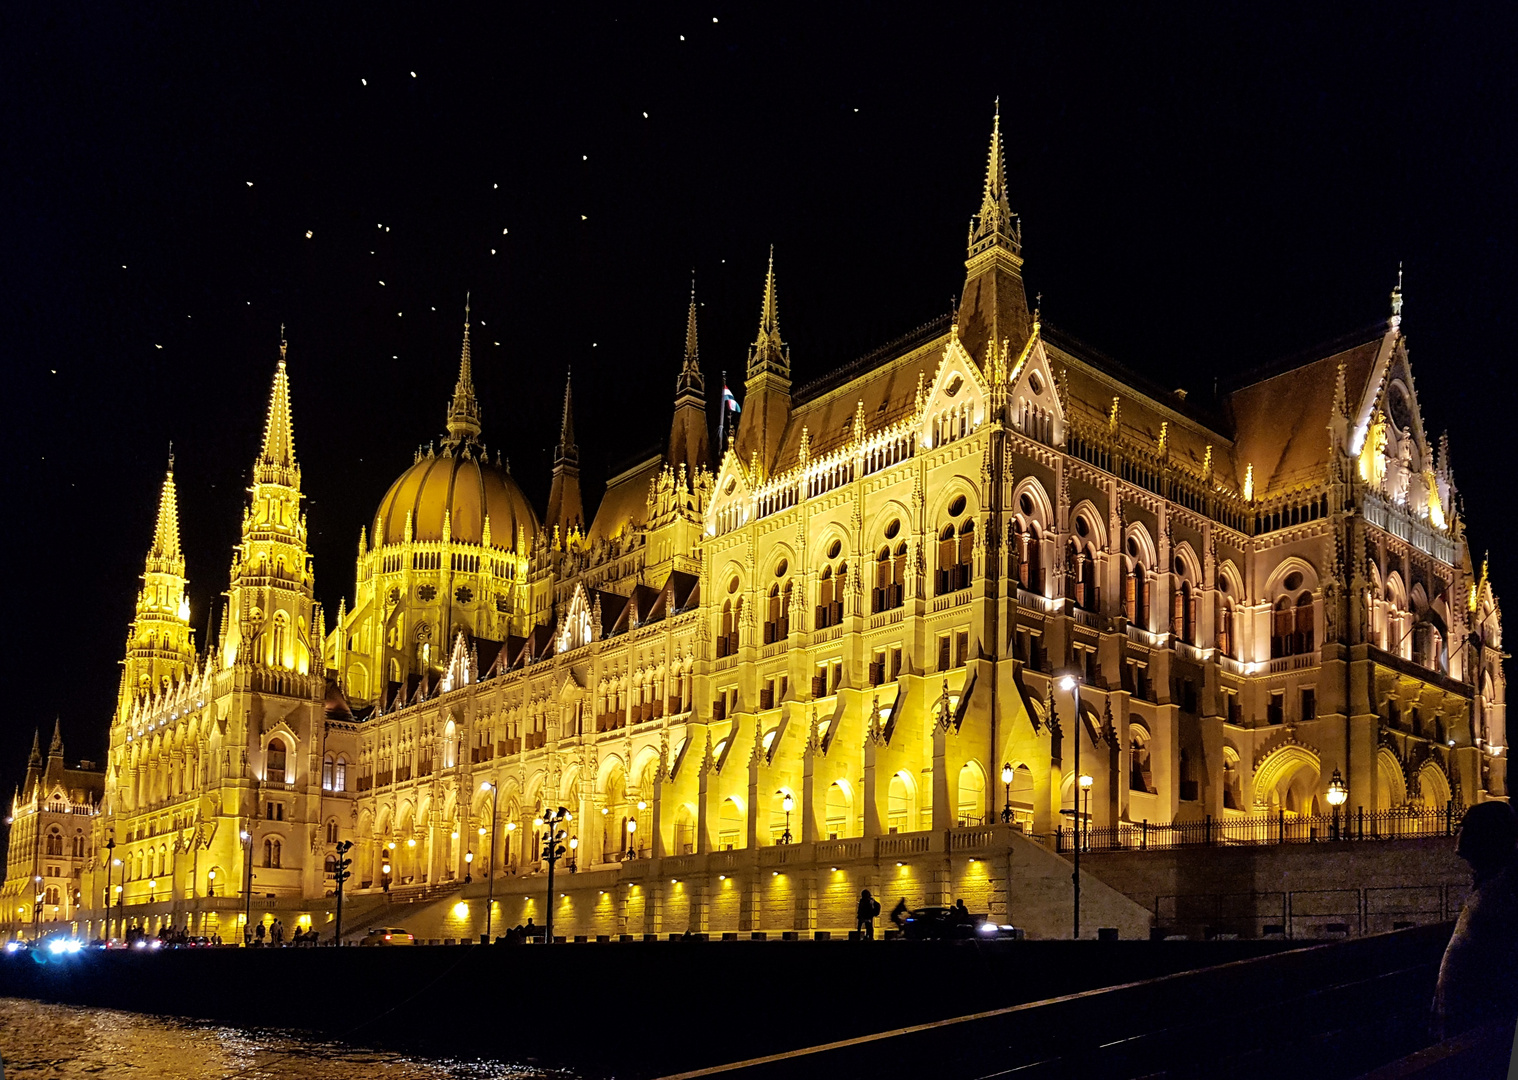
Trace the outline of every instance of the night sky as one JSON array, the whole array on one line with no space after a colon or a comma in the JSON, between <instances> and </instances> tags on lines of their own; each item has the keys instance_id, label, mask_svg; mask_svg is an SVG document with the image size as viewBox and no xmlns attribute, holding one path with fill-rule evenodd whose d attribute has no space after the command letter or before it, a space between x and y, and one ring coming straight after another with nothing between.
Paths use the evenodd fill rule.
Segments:
<instances>
[{"instance_id":1,"label":"night sky","mask_svg":"<svg viewBox=\"0 0 1518 1080\"><path fill-rule=\"evenodd\" d=\"M6 705L0 717L0 784L19 781L32 731L61 717L70 758L103 756L128 622L172 439L195 626L224 587L284 323L319 596L331 617L352 590L357 533L418 445L439 436L457 368L465 291L473 291L475 376L488 446L502 450L542 513L566 369L572 366L588 510L608 474L666 437L693 273L710 401L725 369L739 392L769 245L775 246L781 324L799 384L948 311L962 283L966 222L978 208L993 102L1000 95L1013 208L1022 215L1029 295L1042 291L1045 319L1158 381L1206 397L1214 382L1385 318L1399 260L1406 262L1405 318L1424 416L1433 436L1447 428L1475 552L1491 547L1497 589L1509 579L1515 201L1513 12L1346 4L1330 15L1278 5L1209 5L1163 13L1067 13L1065 5L910 5L802 10L716 3L698 9L408 5L27 5L9 10L0 43L0 337L8 397Z\"/></svg>"}]
</instances>

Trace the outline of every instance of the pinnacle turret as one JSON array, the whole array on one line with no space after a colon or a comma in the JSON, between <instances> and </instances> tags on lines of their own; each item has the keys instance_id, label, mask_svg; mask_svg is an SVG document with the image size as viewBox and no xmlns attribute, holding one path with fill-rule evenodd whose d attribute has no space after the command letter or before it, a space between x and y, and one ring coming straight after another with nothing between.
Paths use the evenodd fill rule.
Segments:
<instances>
[{"instance_id":1,"label":"pinnacle turret","mask_svg":"<svg viewBox=\"0 0 1518 1080\"><path fill-rule=\"evenodd\" d=\"M291 487L299 487L299 469L295 455L293 435L293 423L286 363L287 343L281 326L280 355L274 379L267 416L265 433L260 454L255 464L255 483L276 483Z\"/></svg>"},{"instance_id":2,"label":"pinnacle turret","mask_svg":"<svg viewBox=\"0 0 1518 1080\"><path fill-rule=\"evenodd\" d=\"M775 279L773 250L771 246L761 306L761 318L757 337L749 352L747 378L751 380L762 374L772 373L789 380L790 368L788 348L781 337L778 321L778 305Z\"/></svg>"},{"instance_id":3,"label":"pinnacle turret","mask_svg":"<svg viewBox=\"0 0 1518 1080\"><path fill-rule=\"evenodd\" d=\"M543 526L566 542L572 529L583 529L583 509L579 484L578 449L575 440L572 398L572 380L567 377L561 421L561 432L555 452L547 516Z\"/></svg>"},{"instance_id":4,"label":"pinnacle turret","mask_svg":"<svg viewBox=\"0 0 1518 1080\"><path fill-rule=\"evenodd\" d=\"M694 289L694 281L692 281L690 302L688 312L684 359L681 372L677 384L677 399L688 393L696 393L704 396L704 377L700 369L697 330L697 306Z\"/></svg>"},{"instance_id":5,"label":"pinnacle turret","mask_svg":"<svg viewBox=\"0 0 1518 1080\"><path fill-rule=\"evenodd\" d=\"M474 442L480 433L480 411L472 380L472 366L470 340L469 299L467 293L459 375L447 416L447 444L467 443Z\"/></svg>"},{"instance_id":6,"label":"pinnacle turret","mask_svg":"<svg viewBox=\"0 0 1518 1080\"><path fill-rule=\"evenodd\" d=\"M698 469L711 467L704 381L699 362L697 339L697 309L693 281L687 321L684 363L678 378L668 451L666 460L671 467L685 466L693 476Z\"/></svg>"},{"instance_id":7,"label":"pinnacle turret","mask_svg":"<svg viewBox=\"0 0 1518 1080\"><path fill-rule=\"evenodd\" d=\"M1014 253L1020 253L1021 243L1020 222L1011 211L1007 190L1003 147L999 124L999 98L993 120L989 154L981 208L972 222L969 239L969 255L973 256L979 252L993 246L1004 246Z\"/></svg>"},{"instance_id":8,"label":"pinnacle turret","mask_svg":"<svg viewBox=\"0 0 1518 1080\"><path fill-rule=\"evenodd\" d=\"M572 376L567 375L561 419L561 431L555 454L556 461L560 460L578 462L578 450L575 439L572 399Z\"/></svg>"},{"instance_id":9,"label":"pinnacle turret","mask_svg":"<svg viewBox=\"0 0 1518 1080\"><path fill-rule=\"evenodd\" d=\"M177 496L174 475L174 456L171 443L166 473L161 492L160 501L153 540L148 559L182 564L179 573L183 573L177 510Z\"/></svg>"},{"instance_id":10,"label":"pinnacle turret","mask_svg":"<svg viewBox=\"0 0 1518 1080\"><path fill-rule=\"evenodd\" d=\"M55 725L50 744L49 753L49 757L61 757L64 752L63 741L61 735L61 718L55 716Z\"/></svg>"}]
</instances>

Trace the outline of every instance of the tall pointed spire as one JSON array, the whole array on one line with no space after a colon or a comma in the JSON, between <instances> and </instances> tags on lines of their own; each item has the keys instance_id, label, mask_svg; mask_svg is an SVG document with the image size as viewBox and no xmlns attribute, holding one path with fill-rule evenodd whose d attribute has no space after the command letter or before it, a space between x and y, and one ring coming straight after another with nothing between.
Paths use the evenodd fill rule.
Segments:
<instances>
[{"instance_id":1,"label":"tall pointed spire","mask_svg":"<svg viewBox=\"0 0 1518 1080\"><path fill-rule=\"evenodd\" d=\"M1008 346L1015 355L1029 340L1032 327L1021 271L1022 267L1020 220L1010 211L998 103L994 118L980 211L970 222L965 285L955 319L960 342L971 358L984 365L995 350Z\"/></svg>"},{"instance_id":2,"label":"tall pointed spire","mask_svg":"<svg viewBox=\"0 0 1518 1080\"><path fill-rule=\"evenodd\" d=\"M778 322L778 307L775 280L773 245L771 246L762 299L760 324L757 337L750 350L748 361L747 378L751 380L766 372L777 374L788 380L790 374L788 349L781 337Z\"/></svg>"},{"instance_id":3,"label":"tall pointed spire","mask_svg":"<svg viewBox=\"0 0 1518 1080\"><path fill-rule=\"evenodd\" d=\"M480 411L472 380L472 366L470 340L470 311L469 294L466 293L466 303L459 376L457 381L447 417L447 443L474 442L480 433Z\"/></svg>"},{"instance_id":4,"label":"tall pointed spire","mask_svg":"<svg viewBox=\"0 0 1518 1080\"><path fill-rule=\"evenodd\" d=\"M29 766L40 766L42 759L40 747L40 731L34 727L34 737L29 759Z\"/></svg>"},{"instance_id":5,"label":"tall pointed spire","mask_svg":"<svg viewBox=\"0 0 1518 1080\"><path fill-rule=\"evenodd\" d=\"M988 247L1000 244L1017 254L1021 246L1020 223L1011 210L1007 190L1003 147L999 124L999 97L994 115L989 154L981 208L972 224L969 241L969 254L973 256Z\"/></svg>"},{"instance_id":6,"label":"tall pointed spire","mask_svg":"<svg viewBox=\"0 0 1518 1080\"><path fill-rule=\"evenodd\" d=\"M684 464L693 476L697 468L710 468L710 450L703 375L700 367L697 340L697 305L692 280L691 297L688 312L684 361L677 383L674 412L667 461L672 468Z\"/></svg>"},{"instance_id":7,"label":"tall pointed spire","mask_svg":"<svg viewBox=\"0 0 1518 1080\"><path fill-rule=\"evenodd\" d=\"M171 442L166 473L161 492L160 502L153 541L149 554L150 559L174 561L181 560L181 553L177 509L177 497L174 476L174 456Z\"/></svg>"},{"instance_id":8,"label":"tall pointed spire","mask_svg":"<svg viewBox=\"0 0 1518 1080\"><path fill-rule=\"evenodd\" d=\"M61 718L55 716L55 725L50 745L49 752L49 757L62 756L64 751L63 742L61 735Z\"/></svg>"},{"instance_id":9,"label":"tall pointed spire","mask_svg":"<svg viewBox=\"0 0 1518 1080\"><path fill-rule=\"evenodd\" d=\"M277 483L292 487L299 487L299 470L295 455L293 433L293 423L286 363L287 345L282 324L281 329L280 356L274 379L261 452L255 464L255 483Z\"/></svg>"},{"instance_id":10,"label":"tall pointed spire","mask_svg":"<svg viewBox=\"0 0 1518 1080\"><path fill-rule=\"evenodd\" d=\"M567 373L562 412L560 437L556 449L556 460L571 460L578 463L578 450L575 438L572 399L572 374Z\"/></svg>"},{"instance_id":11,"label":"tall pointed spire","mask_svg":"<svg viewBox=\"0 0 1518 1080\"><path fill-rule=\"evenodd\" d=\"M559 441L556 446L547 516L544 525L551 535L557 535L561 543L567 540L572 529L583 529L583 511L579 483L578 454L574 431L572 397L572 379L567 376Z\"/></svg>"},{"instance_id":12,"label":"tall pointed spire","mask_svg":"<svg viewBox=\"0 0 1518 1080\"><path fill-rule=\"evenodd\" d=\"M702 393L706 393L706 380L701 373L701 352L695 341L695 278L691 278L691 309L685 318L685 363L680 370L680 381L677 393L692 387Z\"/></svg>"}]
</instances>

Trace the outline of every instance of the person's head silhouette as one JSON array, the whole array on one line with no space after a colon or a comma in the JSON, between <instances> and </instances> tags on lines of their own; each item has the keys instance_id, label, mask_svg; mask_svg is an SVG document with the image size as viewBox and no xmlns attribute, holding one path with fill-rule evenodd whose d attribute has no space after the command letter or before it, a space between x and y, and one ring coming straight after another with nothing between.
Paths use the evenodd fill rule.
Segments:
<instances>
[{"instance_id":1,"label":"person's head silhouette","mask_svg":"<svg viewBox=\"0 0 1518 1080\"><path fill-rule=\"evenodd\" d=\"M1518 857L1518 818L1509 804L1501 801L1488 801L1473 806L1465 812L1458 834L1456 853L1470 865L1474 874L1479 878L1500 870Z\"/></svg>"}]
</instances>

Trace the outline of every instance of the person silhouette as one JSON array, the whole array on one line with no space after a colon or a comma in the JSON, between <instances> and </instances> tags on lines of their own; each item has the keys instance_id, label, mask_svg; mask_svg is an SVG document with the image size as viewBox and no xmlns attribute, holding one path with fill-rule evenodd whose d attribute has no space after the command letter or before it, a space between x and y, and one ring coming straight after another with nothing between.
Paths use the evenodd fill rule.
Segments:
<instances>
[{"instance_id":1,"label":"person silhouette","mask_svg":"<svg viewBox=\"0 0 1518 1080\"><path fill-rule=\"evenodd\" d=\"M1433 1008L1434 1037L1444 1040L1471 1028L1500 1021L1511 1027L1518 1022L1518 819L1509 803L1489 800L1467 809L1458 833L1456 853L1472 867L1473 889L1464 902L1440 966Z\"/></svg>"}]
</instances>

